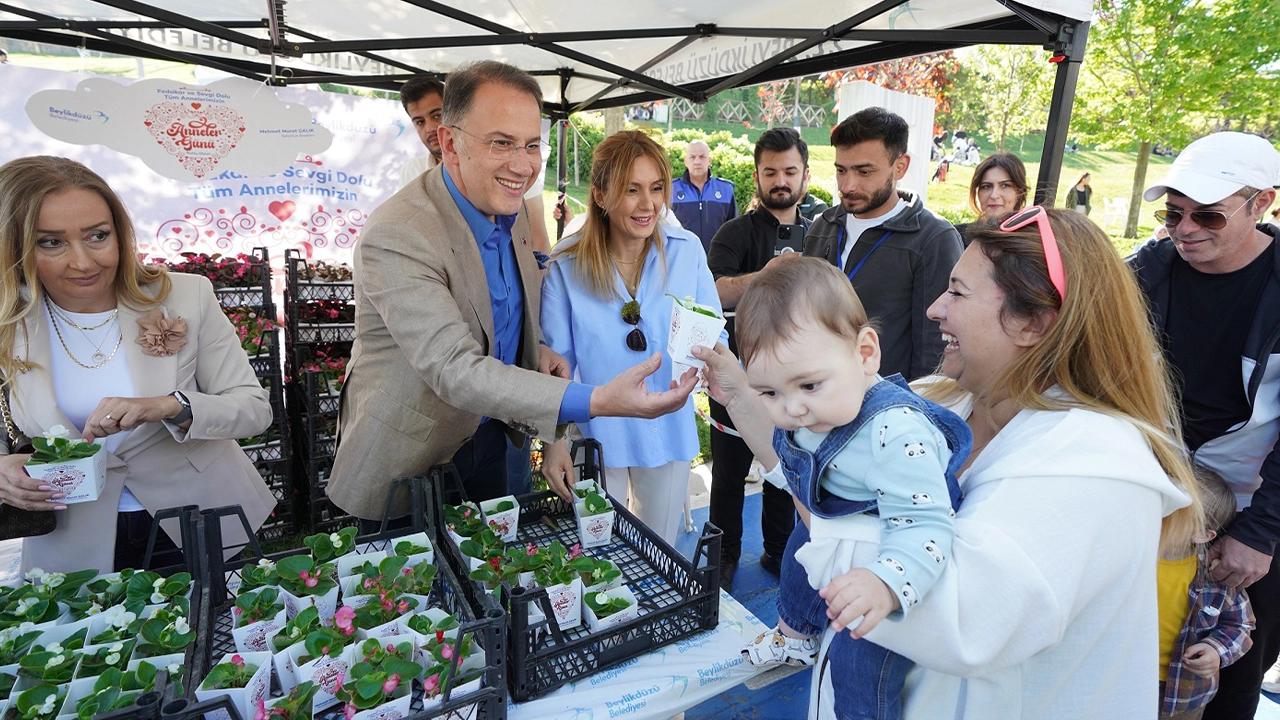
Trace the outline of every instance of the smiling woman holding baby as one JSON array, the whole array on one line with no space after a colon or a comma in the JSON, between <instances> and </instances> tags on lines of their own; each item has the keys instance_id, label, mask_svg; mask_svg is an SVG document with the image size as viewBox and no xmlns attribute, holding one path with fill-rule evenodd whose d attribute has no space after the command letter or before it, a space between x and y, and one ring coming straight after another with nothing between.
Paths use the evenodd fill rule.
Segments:
<instances>
[{"instance_id":1,"label":"smiling woman holding baby","mask_svg":"<svg viewBox=\"0 0 1280 720\"><path fill-rule=\"evenodd\" d=\"M948 290L927 310L947 341L939 377L924 380L920 392L964 419L973 443L958 469L959 500L946 549L939 536L919 547L942 567L925 592L902 593L896 566L873 553L863 562L855 554L846 573L827 567L828 582L806 565L810 587L827 605L808 712L811 718L842 718L841 685L864 686L874 675L847 677L828 658L835 637L849 630L909 662L896 711L908 720L1122 718L1154 720L1158 656L1155 570L1159 546L1182 547L1202 525L1192 472L1182 447L1169 380L1137 284L1103 232L1080 214L1033 207L972 231L972 241L951 273ZM779 464L775 444L788 454L787 429L800 442L800 427L835 435L822 414L806 414L797 400L785 430L773 430L781 416L759 397L761 380L742 370L726 348L701 349L713 397L723 398L735 424L767 469ZM843 373L867 374L870 349L859 333L836 334L808 347L810 357L844 345ZM897 532L895 514L866 523L859 541L883 544ZM943 454L948 468L961 449L949 443L929 442L927 435L903 449ZM879 465L843 469L883 483ZM807 526L798 523L792 543L803 549L810 541ZM840 496L849 483L817 483L829 495ZM939 503L932 491L908 502ZM880 439L871 432L871 454ZM795 379L806 386L824 380Z\"/></svg>"},{"instance_id":2,"label":"smiling woman holding baby","mask_svg":"<svg viewBox=\"0 0 1280 720\"><path fill-rule=\"evenodd\" d=\"M26 510L58 511L55 531L23 540L23 568L62 569L140 567L154 511L191 504L207 507L240 504L253 528L261 524L277 502L234 439L261 433L271 422L271 407L208 280L138 263L132 225L121 201L103 179L81 164L65 158L39 156L13 160L0 168L0 399L4 399L5 431L0 433L0 502ZM25 439L50 433L61 426L75 437L102 442L107 479L97 501L63 505L64 491L29 477L23 468L30 455L19 451ZM158 536L154 561L174 562L178 541L176 521ZM246 541L239 520L223 524L228 544Z\"/></svg>"},{"instance_id":3,"label":"smiling woman holding baby","mask_svg":"<svg viewBox=\"0 0 1280 720\"><path fill-rule=\"evenodd\" d=\"M623 131L604 140L594 151L586 222L581 231L558 242L542 288L541 328L547 344L566 359L576 380L590 384L603 384L619 372L655 353L662 354L662 366L644 381L651 391L665 390L680 370L666 354L674 298L688 298L719 313L722 309L700 240L689 231L659 224L660 215L670 199L671 172L663 149L640 131ZM687 492L689 463L699 450L691 398L677 411L654 420L602 417L593 418L580 428L585 436L599 440L603 446L606 478L615 494L623 490L633 513L669 542L674 542ZM565 499L573 498L564 480L570 470L566 443L548 445L542 469L552 488Z\"/></svg>"}]
</instances>

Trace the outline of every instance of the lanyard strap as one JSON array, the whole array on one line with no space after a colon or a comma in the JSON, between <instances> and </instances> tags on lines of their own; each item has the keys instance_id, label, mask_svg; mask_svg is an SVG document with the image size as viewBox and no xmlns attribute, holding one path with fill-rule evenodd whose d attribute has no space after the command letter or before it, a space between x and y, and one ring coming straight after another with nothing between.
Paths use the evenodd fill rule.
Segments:
<instances>
[{"instance_id":1,"label":"lanyard strap","mask_svg":"<svg viewBox=\"0 0 1280 720\"><path fill-rule=\"evenodd\" d=\"M884 232L871 248L847 274L851 283L867 261L893 234L893 230L885 230ZM838 263L844 255L844 246L846 238L846 230L843 222L838 229L838 251L836 259Z\"/></svg>"}]
</instances>

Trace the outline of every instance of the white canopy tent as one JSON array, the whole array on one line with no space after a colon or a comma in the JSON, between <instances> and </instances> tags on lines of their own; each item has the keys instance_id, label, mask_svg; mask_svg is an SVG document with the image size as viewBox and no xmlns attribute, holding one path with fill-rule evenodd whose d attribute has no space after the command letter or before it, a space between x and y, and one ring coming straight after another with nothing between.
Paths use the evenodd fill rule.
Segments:
<instances>
[{"instance_id":1,"label":"white canopy tent","mask_svg":"<svg viewBox=\"0 0 1280 720\"><path fill-rule=\"evenodd\" d=\"M1036 197L1047 202L1053 198L1092 2L1087 0L809 0L800 5L771 0L699 0L695 3L646 0L470 0L460 4L425 0L222 0L173 0L152 4L130 0L20 0L0 3L0 36L136 56L186 61L278 85L325 82L391 89L414 75L439 75L477 59L497 59L519 66L541 79L549 115L561 119L576 111L678 97L699 102L724 89L976 44L1018 44L1046 46L1059 64Z\"/></svg>"}]
</instances>

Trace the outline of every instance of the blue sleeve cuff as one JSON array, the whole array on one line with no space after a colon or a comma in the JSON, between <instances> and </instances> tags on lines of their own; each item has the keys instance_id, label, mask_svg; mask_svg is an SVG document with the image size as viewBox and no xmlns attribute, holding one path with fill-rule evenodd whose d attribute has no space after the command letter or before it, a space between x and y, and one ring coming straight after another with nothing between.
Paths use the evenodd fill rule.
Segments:
<instances>
[{"instance_id":1,"label":"blue sleeve cuff","mask_svg":"<svg viewBox=\"0 0 1280 720\"><path fill-rule=\"evenodd\" d=\"M558 418L558 424L585 422L590 419L590 398L595 386L579 383L570 383L562 398Z\"/></svg>"}]
</instances>

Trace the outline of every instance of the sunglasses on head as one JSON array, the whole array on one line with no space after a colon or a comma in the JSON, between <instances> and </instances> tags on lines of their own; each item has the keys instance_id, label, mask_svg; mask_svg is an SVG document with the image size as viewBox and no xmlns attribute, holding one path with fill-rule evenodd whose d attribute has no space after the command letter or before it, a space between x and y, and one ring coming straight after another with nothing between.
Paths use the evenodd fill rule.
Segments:
<instances>
[{"instance_id":1,"label":"sunglasses on head","mask_svg":"<svg viewBox=\"0 0 1280 720\"><path fill-rule=\"evenodd\" d=\"M623 305L621 316L624 322L635 327L626 335L625 341L628 348L633 351L642 352L647 351L647 340L644 334L638 327L640 320L639 304L633 300Z\"/></svg>"},{"instance_id":2,"label":"sunglasses on head","mask_svg":"<svg viewBox=\"0 0 1280 720\"><path fill-rule=\"evenodd\" d=\"M1045 209L1040 206L1032 206L1009 217L999 225L999 230L1005 232L1013 232L1035 223L1040 238L1050 281L1059 295L1061 301L1065 301L1066 282L1065 273L1057 241Z\"/></svg>"},{"instance_id":3,"label":"sunglasses on head","mask_svg":"<svg viewBox=\"0 0 1280 720\"><path fill-rule=\"evenodd\" d=\"M1156 219L1170 229L1177 227L1188 214L1196 225L1209 230L1219 230L1225 227L1230 219L1245 207L1250 205L1252 201L1261 191L1259 190L1249 197L1240 207L1228 214L1220 211L1210 210L1196 210L1186 213L1181 210L1167 208L1153 212Z\"/></svg>"}]
</instances>

